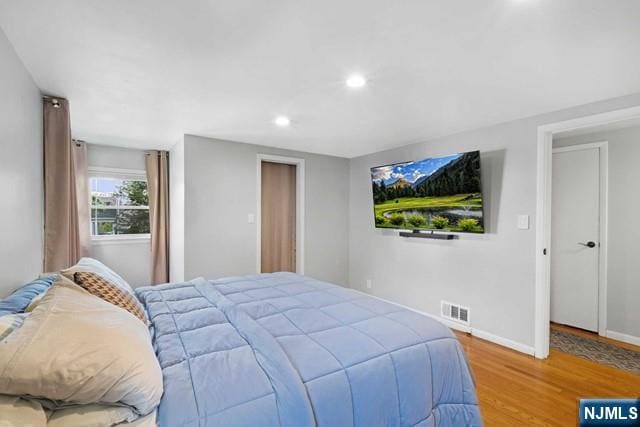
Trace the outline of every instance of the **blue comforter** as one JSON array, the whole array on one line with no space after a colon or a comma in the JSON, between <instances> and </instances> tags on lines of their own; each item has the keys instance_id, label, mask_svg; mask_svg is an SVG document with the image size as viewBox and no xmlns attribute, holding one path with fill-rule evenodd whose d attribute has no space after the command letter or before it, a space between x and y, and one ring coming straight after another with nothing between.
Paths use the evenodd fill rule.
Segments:
<instances>
[{"instance_id":1,"label":"blue comforter","mask_svg":"<svg viewBox=\"0 0 640 427\"><path fill-rule=\"evenodd\" d=\"M137 290L153 323L155 348L163 371L165 391L158 412L160 427L199 426L435 426L482 426L472 378L459 343L448 328L435 320L349 289L290 273L275 273L207 281L199 279L184 283L141 288Z\"/></svg>"}]
</instances>

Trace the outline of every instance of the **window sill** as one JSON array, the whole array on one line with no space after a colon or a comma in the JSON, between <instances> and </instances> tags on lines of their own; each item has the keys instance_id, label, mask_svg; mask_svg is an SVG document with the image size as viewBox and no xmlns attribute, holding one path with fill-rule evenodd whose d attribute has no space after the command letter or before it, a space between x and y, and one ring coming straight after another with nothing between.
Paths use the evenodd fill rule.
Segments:
<instances>
[{"instance_id":1,"label":"window sill","mask_svg":"<svg viewBox=\"0 0 640 427\"><path fill-rule=\"evenodd\" d=\"M132 244L146 244L150 243L150 234L142 234L140 235L116 235L94 236L91 237L91 245L109 245Z\"/></svg>"}]
</instances>

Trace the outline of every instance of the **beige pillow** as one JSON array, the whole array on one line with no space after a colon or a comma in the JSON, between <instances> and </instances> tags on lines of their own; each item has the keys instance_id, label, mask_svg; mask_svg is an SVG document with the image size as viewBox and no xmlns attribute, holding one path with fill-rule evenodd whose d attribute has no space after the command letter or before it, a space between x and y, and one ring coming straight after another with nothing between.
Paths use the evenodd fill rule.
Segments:
<instances>
[{"instance_id":1,"label":"beige pillow","mask_svg":"<svg viewBox=\"0 0 640 427\"><path fill-rule=\"evenodd\" d=\"M14 313L16 314L11 314L0 316L0 342L2 341L22 326L24 322L24 319L29 315L25 313Z\"/></svg>"},{"instance_id":2,"label":"beige pillow","mask_svg":"<svg viewBox=\"0 0 640 427\"><path fill-rule=\"evenodd\" d=\"M139 417L130 408L122 406L109 406L93 404L87 405L79 405L54 411L49 418L47 427L110 427L121 423L130 422L135 420Z\"/></svg>"},{"instance_id":3,"label":"beige pillow","mask_svg":"<svg viewBox=\"0 0 640 427\"><path fill-rule=\"evenodd\" d=\"M40 404L37 402L22 399L16 396L12 396L0 395L0 427L45 427L47 423L47 414Z\"/></svg>"},{"instance_id":4,"label":"beige pillow","mask_svg":"<svg viewBox=\"0 0 640 427\"><path fill-rule=\"evenodd\" d=\"M46 293L46 291L42 293L33 298L25 310L25 313L29 313L33 311L37 305L41 302Z\"/></svg>"},{"instance_id":5,"label":"beige pillow","mask_svg":"<svg viewBox=\"0 0 640 427\"><path fill-rule=\"evenodd\" d=\"M153 350L147 327L127 312L88 293L61 276L51 287L40 303L26 319L22 325L0 344L0 394L25 395L57 401L79 404L101 403L106 404L118 403L130 406L140 415L149 414L159 403L162 392L162 374Z\"/></svg>"},{"instance_id":6,"label":"beige pillow","mask_svg":"<svg viewBox=\"0 0 640 427\"><path fill-rule=\"evenodd\" d=\"M156 421L157 415L157 410L147 415L140 417L133 421L129 422L125 422L117 425L119 427L159 427Z\"/></svg>"}]
</instances>

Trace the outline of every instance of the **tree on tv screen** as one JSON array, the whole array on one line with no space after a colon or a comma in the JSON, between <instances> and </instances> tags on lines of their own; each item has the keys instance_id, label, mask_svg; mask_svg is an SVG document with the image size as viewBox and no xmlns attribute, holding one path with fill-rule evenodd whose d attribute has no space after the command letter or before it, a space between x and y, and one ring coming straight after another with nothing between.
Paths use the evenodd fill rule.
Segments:
<instances>
[{"instance_id":1,"label":"tree on tv screen","mask_svg":"<svg viewBox=\"0 0 640 427\"><path fill-rule=\"evenodd\" d=\"M372 183L374 203L379 204L389 200L410 197L438 197L450 195L480 192L480 168L478 151L464 154L459 158L444 166L417 184L387 185L382 181Z\"/></svg>"}]
</instances>

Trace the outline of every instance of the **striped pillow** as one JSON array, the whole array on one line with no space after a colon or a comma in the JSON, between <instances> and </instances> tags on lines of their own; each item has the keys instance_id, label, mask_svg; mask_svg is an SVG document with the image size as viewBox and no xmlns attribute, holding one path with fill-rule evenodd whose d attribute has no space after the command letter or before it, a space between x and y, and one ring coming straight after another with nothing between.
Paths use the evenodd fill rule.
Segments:
<instances>
[{"instance_id":1,"label":"striped pillow","mask_svg":"<svg viewBox=\"0 0 640 427\"><path fill-rule=\"evenodd\" d=\"M79 271L74 273L74 282L93 295L98 297L116 306L124 309L140 319L147 326L148 320L144 308L135 296L123 290L103 277L93 272L87 272Z\"/></svg>"}]
</instances>

